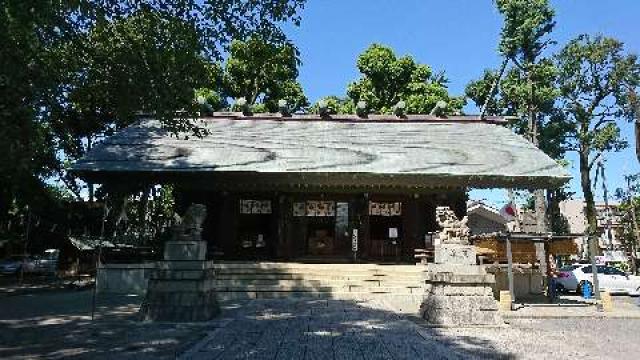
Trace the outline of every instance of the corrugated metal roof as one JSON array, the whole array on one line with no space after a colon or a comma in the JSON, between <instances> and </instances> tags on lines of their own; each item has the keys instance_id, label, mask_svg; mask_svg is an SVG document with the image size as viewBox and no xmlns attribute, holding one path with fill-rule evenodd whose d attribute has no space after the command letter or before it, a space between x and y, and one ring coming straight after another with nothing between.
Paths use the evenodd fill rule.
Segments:
<instances>
[{"instance_id":1,"label":"corrugated metal roof","mask_svg":"<svg viewBox=\"0 0 640 360\"><path fill-rule=\"evenodd\" d=\"M152 173L239 173L290 174L295 173L404 175L432 179L437 177L466 179L468 185L473 186L473 179L492 178L496 186L514 185L530 187L556 186L567 181L569 176L559 165L525 139L499 124L500 118L492 118L487 121L461 116L445 119L423 116L400 121L391 116L365 120L346 117L334 120L322 120L318 117L295 117L287 120L271 116L255 117L240 117L230 114L201 119L202 126L208 129L210 134L202 138L173 137L155 120L144 120L121 131L101 143L73 166L73 170L85 174L123 172Z\"/></svg>"}]
</instances>

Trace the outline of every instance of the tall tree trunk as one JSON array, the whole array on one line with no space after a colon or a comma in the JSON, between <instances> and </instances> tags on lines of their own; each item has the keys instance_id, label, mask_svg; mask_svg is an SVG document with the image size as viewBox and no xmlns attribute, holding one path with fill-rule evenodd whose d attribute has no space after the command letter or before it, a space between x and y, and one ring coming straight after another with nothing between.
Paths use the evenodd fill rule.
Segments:
<instances>
[{"instance_id":1,"label":"tall tree trunk","mask_svg":"<svg viewBox=\"0 0 640 360\"><path fill-rule=\"evenodd\" d=\"M585 201L585 213L588 224L588 230L590 234L593 234L597 228L597 222L594 197L591 183L589 163L589 148L585 146L581 146L579 154L579 162L581 181L581 185Z\"/></svg>"},{"instance_id":2,"label":"tall tree trunk","mask_svg":"<svg viewBox=\"0 0 640 360\"><path fill-rule=\"evenodd\" d=\"M94 183L92 182L88 182L88 198L89 202L93 202L94 200L94 196L95 192ZM87 154L92 148L92 140L90 135L88 136L87 137Z\"/></svg>"},{"instance_id":3,"label":"tall tree trunk","mask_svg":"<svg viewBox=\"0 0 640 360\"><path fill-rule=\"evenodd\" d=\"M562 195L562 191L558 189L547 191L547 208L549 232L550 231L557 234L570 233L566 219L562 214L560 210L560 203L564 198Z\"/></svg>"},{"instance_id":4,"label":"tall tree trunk","mask_svg":"<svg viewBox=\"0 0 640 360\"><path fill-rule=\"evenodd\" d=\"M538 136L538 124L537 113L534 104L534 95L533 82L530 71L527 71L527 79L529 86L530 95L528 107L528 130L530 133L530 140L536 147L539 145ZM542 189L536 189L534 192L534 201L535 207L536 227L538 233L544 233L548 231L546 212L546 204L544 190Z\"/></svg>"}]
</instances>

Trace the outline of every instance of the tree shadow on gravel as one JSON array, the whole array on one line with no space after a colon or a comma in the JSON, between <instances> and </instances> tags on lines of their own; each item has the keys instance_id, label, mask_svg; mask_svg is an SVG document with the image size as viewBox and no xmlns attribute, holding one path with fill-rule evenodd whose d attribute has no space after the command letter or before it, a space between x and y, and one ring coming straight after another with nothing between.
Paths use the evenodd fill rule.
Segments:
<instances>
[{"instance_id":1,"label":"tree shadow on gravel","mask_svg":"<svg viewBox=\"0 0 640 360\"><path fill-rule=\"evenodd\" d=\"M502 352L494 347L490 340L466 334L451 336L451 332L425 326L415 318L392 311L382 299L367 301L299 298L222 301L222 314L211 322L180 324L140 322L137 313L143 297L99 294L95 321L91 320L91 291L84 290L0 297L0 359L38 358L43 359L155 359L159 358L212 359L419 359L513 358L511 354ZM293 279L295 289L304 290L304 294L317 292L316 284Z\"/></svg>"},{"instance_id":2,"label":"tree shadow on gravel","mask_svg":"<svg viewBox=\"0 0 640 360\"><path fill-rule=\"evenodd\" d=\"M470 358L499 359L514 358L512 354L502 352L494 347L489 340L472 336L451 336L440 329L421 326L419 321L383 308L382 303L341 300L288 299L284 300L248 300L223 302L223 312L220 318L212 322L215 326L206 337L180 355L181 359L414 359L466 359Z\"/></svg>"},{"instance_id":3,"label":"tree shadow on gravel","mask_svg":"<svg viewBox=\"0 0 640 360\"><path fill-rule=\"evenodd\" d=\"M183 352L187 345L201 338L205 334L203 324L157 324L138 321L137 311L142 300L140 296L112 295L98 295L95 320L91 321L91 290L12 296L0 297L0 358L5 359L135 359L175 358L177 353Z\"/></svg>"}]
</instances>

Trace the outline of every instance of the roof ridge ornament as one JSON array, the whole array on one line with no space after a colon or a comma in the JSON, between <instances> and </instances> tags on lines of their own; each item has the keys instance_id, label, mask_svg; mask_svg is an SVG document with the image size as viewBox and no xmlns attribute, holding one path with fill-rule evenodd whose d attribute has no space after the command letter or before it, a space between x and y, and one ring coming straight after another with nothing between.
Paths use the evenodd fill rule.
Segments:
<instances>
[{"instance_id":1,"label":"roof ridge ornament","mask_svg":"<svg viewBox=\"0 0 640 360\"><path fill-rule=\"evenodd\" d=\"M329 116L329 112L328 103L326 100L322 99L317 102L318 106L318 110L320 117L324 118Z\"/></svg>"},{"instance_id":2,"label":"roof ridge ornament","mask_svg":"<svg viewBox=\"0 0 640 360\"><path fill-rule=\"evenodd\" d=\"M433 115L438 117L442 117L448 105L447 102L443 101L444 100L440 100L436 102L436 103L432 110L431 109L430 115Z\"/></svg>"},{"instance_id":3,"label":"roof ridge ornament","mask_svg":"<svg viewBox=\"0 0 640 360\"><path fill-rule=\"evenodd\" d=\"M368 114L367 104L366 101L362 100L361 100L357 102L356 107L356 113L359 117L364 118L366 118Z\"/></svg>"},{"instance_id":4,"label":"roof ridge ornament","mask_svg":"<svg viewBox=\"0 0 640 360\"><path fill-rule=\"evenodd\" d=\"M278 105L279 111L282 116L290 116L291 114L288 104L287 100L283 99L279 99L281 100L278 100Z\"/></svg>"},{"instance_id":5,"label":"roof ridge ornament","mask_svg":"<svg viewBox=\"0 0 640 360\"><path fill-rule=\"evenodd\" d=\"M245 97L240 97L235 100L235 106L239 108L243 115L247 115L245 116L251 115L251 113L248 102Z\"/></svg>"},{"instance_id":6,"label":"roof ridge ornament","mask_svg":"<svg viewBox=\"0 0 640 360\"><path fill-rule=\"evenodd\" d=\"M398 117L405 117L405 111L406 105L405 101L401 100L394 105L393 109L393 113Z\"/></svg>"}]
</instances>

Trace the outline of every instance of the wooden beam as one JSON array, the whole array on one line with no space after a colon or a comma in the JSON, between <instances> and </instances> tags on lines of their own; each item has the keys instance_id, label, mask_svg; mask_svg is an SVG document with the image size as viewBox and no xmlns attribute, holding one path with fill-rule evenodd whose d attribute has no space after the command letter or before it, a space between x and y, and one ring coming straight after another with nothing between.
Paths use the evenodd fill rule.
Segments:
<instances>
[{"instance_id":1,"label":"wooden beam","mask_svg":"<svg viewBox=\"0 0 640 360\"><path fill-rule=\"evenodd\" d=\"M511 295L512 305L511 305L513 308L513 303L515 300L514 282L513 275L513 264L512 251L510 238L508 235L506 238L506 245L508 265L508 283L509 291Z\"/></svg>"}]
</instances>

